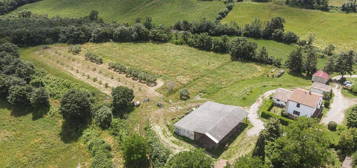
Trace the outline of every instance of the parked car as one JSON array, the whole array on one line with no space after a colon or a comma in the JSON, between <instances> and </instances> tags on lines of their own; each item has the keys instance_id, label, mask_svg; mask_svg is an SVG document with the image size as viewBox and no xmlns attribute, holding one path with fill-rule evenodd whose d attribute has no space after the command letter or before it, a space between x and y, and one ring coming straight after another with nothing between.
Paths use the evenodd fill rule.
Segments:
<instances>
[{"instance_id":1,"label":"parked car","mask_svg":"<svg viewBox=\"0 0 357 168\"><path fill-rule=\"evenodd\" d=\"M350 85L352 86L352 82L350 81L346 81L342 84L345 86Z\"/></svg>"}]
</instances>

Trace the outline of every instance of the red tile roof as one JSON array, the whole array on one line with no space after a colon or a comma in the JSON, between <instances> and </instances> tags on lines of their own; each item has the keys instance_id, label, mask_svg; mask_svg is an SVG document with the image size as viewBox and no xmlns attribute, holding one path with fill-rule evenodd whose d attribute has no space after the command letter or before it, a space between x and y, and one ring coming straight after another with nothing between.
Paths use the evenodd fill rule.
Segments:
<instances>
[{"instance_id":1,"label":"red tile roof","mask_svg":"<svg viewBox=\"0 0 357 168\"><path fill-rule=\"evenodd\" d=\"M307 106L315 108L317 107L319 102L322 98L322 95L314 93L311 92L303 89L297 88L299 89L295 89L289 99L287 100L292 101L293 101Z\"/></svg>"},{"instance_id":2,"label":"red tile roof","mask_svg":"<svg viewBox=\"0 0 357 168\"><path fill-rule=\"evenodd\" d=\"M320 70L313 74L314 77L318 77L323 78L327 80L329 80L330 79L329 74L323 71Z\"/></svg>"}]
</instances>

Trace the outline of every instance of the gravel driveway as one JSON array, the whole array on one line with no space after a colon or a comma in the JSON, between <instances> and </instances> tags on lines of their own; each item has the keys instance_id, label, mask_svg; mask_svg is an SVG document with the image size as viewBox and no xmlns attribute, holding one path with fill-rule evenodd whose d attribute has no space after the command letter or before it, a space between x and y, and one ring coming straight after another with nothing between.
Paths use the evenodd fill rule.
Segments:
<instances>
[{"instance_id":1,"label":"gravel driveway","mask_svg":"<svg viewBox=\"0 0 357 168\"><path fill-rule=\"evenodd\" d=\"M332 104L330 105L330 109L328 112L321 121L321 123L326 124L328 124L328 122L333 121L339 124L341 124L343 121L345 117L345 111L352 106L357 104L357 100L355 97L354 99L345 97L343 95L341 92L342 88L341 85L337 84L332 88L334 95Z\"/></svg>"}]
</instances>

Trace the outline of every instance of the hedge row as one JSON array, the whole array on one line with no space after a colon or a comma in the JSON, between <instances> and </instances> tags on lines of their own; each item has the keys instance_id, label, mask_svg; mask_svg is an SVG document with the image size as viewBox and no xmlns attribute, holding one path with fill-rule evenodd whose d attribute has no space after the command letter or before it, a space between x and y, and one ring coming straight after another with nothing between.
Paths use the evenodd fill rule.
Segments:
<instances>
[{"instance_id":1,"label":"hedge row","mask_svg":"<svg viewBox=\"0 0 357 168\"><path fill-rule=\"evenodd\" d=\"M100 57L92 53L89 53L89 52L85 54L85 59L97 64L103 64L103 60L102 57Z\"/></svg>"},{"instance_id":2,"label":"hedge row","mask_svg":"<svg viewBox=\"0 0 357 168\"><path fill-rule=\"evenodd\" d=\"M156 85L156 83L157 77L154 75L147 72L146 72L139 70L133 68L127 67L124 65L117 63L109 63L109 69L115 70L114 71L119 73L126 74L127 77L130 77L135 80L139 80L140 82L145 83L148 85Z\"/></svg>"},{"instance_id":3,"label":"hedge row","mask_svg":"<svg viewBox=\"0 0 357 168\"><path fill-rule=\"evenodd\" d=\"M272 117L277 119L281 121L280 122L284 125L287 125L293 122L293 120L289 119L284 117L271 112L266 111L262 111L261 113L261 117L268 119Z\"/></svg>"}]
</instances>

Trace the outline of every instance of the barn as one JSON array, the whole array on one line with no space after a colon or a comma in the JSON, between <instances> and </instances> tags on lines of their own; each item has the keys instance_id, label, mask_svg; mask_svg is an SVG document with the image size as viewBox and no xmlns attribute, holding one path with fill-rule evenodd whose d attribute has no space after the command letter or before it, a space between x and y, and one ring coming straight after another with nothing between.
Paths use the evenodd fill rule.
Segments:
<instances>
[{"instance_id":1,"label":"barn","mask_svg":"<svg viewBox=\"0 0 357 168\"><path fill-rule=\"evenodd\" d=\"M195 141L202 146L209 149L217 148L221 145L225 144L230 137L238 132L244 120L248 114L243 108L236 106L226 105L213 102L206 102L196 109L174 124L176 134L183 136Z\"/></svg>"},{"instance_id":2,"label":"barn","mask_svg":"<svg viewBox=\"0 0 357 168\"><path fill-rule=\"evenodd\" d=\"M320 70L313 74L312 79L313 82L317 82L325 84L327 84L330 79L329 74L325 72Z\"/></svg>"}]
</instances>

